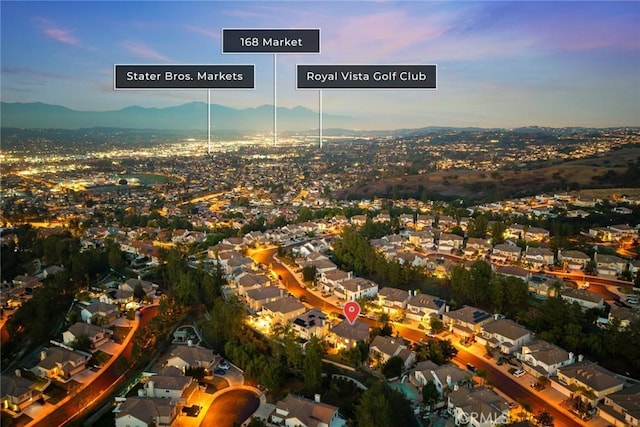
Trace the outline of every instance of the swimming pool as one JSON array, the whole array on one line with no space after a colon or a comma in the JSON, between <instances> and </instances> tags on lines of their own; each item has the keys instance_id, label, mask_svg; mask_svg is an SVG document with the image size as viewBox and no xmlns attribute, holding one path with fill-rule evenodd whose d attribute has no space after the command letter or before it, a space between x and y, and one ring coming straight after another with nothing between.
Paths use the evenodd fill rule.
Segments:
<instances>
[{"instance_id":1,"label":"swimming pool","mask_svg":"<svg viewBox=\"0 0 640 427\"><path fill-rule=\"evenodd\" d=\"M417 401L418 399L419 401L419 395L416 389L404 383L397 382L395 383L388 384L391 385L389 386L399 391L407 397L408 399Z\"/></svg>"}]
</instances>

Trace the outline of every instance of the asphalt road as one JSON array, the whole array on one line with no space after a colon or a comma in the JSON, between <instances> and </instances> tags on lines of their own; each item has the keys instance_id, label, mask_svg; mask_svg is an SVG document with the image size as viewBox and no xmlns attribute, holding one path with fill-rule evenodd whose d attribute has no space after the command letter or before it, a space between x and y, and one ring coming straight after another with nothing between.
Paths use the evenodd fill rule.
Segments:
<instances>
[{"instance_id":1,"label":"asphalt road","mask_svg":"<svg viewBox=\"0 0 640 427\"><path fill-rule=\"evenodd\" d=\"M241 389L235 389L222 394L215 399L209 408L201 424L202 427L212 426L221 427L232 427L240 424L250 417L256 410L259 406L259 398L252 391Z\"/></svg>"},{"instance_id":2,"label":"asphalt road","mask_svg":"<svg viewBox=\"0 0 640 427\"><path fill-rule=\"evenodd\" d=\"M114 389L117 381L120 377L117 371L117 367L118 363L113 363L96 379L86 388L81 391L63 405L57 408L43 419L32 425L36 427L55 427L67 425L75 418L81 415L90 412L90 409L95 408L104 403L99 397L101 394L109 395L109 391ZM140 320L139 329L148 324L157 313L157 306L153 306L146 309L143 316ZM127 358L130 358L133 340L132 339L122 352Z\"/></svg>"},{"instance_id":3,"label":"asphalt road","mask_svg":"<svg viewBox=\"0 0 640 427\"><path fill-rule=\"evenodd\" d=\"M468 363L472 363L476 368L487 371L489 381L498 389L514 400L528 402L531 406L534 414L543 409L547 410L554 418L554 424L558 427L577 427L581 424L545 401L537 395L535 391L518 383L506 374L498 370L495 366L484 359L460 350L455 361L464 366ZM272 256L278 251L274 249L259 252L253 255L255 260L266 265L271 265L276 274L281 276L289 291L297 297L304 295L308 304L327 312L343 313L341 309L327 303L300 286L296 278L278 261ZM402 337L415 342L421 339L428 340L424 333L402 325L394 323L394 332L398 332ZM373 326L377 325L375 321L365 318L359 318L360 321L364 321Z\"/></svg>"},{"instance_id":4,"label":"asphalt road","mask_svg":"<svg viewBox=\"0 0 640 427\"><path fill-rule=\"evenodd\" d=\"M455 361L462 363L464 367L469 362L478 369L488 372L488 381L505 394L517 402L526 402L530 404L534 414L544 410L548 411L554 418L554 425L557 427L565 427L582 426L577 420L561 411L555 405L551 405L530 388L522 385L501 371L492 363L483 358L464 351L459 351Z\"/></svg>"}]
</instances>

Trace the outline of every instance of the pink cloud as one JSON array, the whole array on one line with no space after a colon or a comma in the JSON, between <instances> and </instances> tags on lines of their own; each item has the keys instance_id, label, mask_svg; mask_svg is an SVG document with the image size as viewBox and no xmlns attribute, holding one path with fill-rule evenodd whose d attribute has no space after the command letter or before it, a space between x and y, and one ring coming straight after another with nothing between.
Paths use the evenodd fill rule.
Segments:
<instances>
[{"instance_id":1,"label":"pink cloud","mask_svg":"<svg viewBox=\"0 0 640 427\"><path fill-rule=\"evenodd\" d=\"M143 43L139 42L133 42L129 41L122 44L123 47L133 54L139 57L147 59L168 62L172 61L168 57L158 52L152 48Z\"/></svg>"},{"instance_id":2,"label":"pink cloud","mask_svg":"<svg viewBox=\"0 0 640 427\"><path fill-rule=\"evenodd\" d=\"M50 21L42 18L37 19L44 34L49 38L59 42L71 45L75 45L79 44L80 40L72 35L71 31L59 27L55 25Z\"/></svg>"},{"instance_id":3,"label":"pink cloud","mask_svg":"<svg viewBox=\"0 0 640 427\"><path fill-rule=\"evenodd\" d=\"M192 32L202 34L211 38L218 39L220 39L220 33L212 30L196 26L186 24L185 28Z\"/></svg>"}]
</instances>

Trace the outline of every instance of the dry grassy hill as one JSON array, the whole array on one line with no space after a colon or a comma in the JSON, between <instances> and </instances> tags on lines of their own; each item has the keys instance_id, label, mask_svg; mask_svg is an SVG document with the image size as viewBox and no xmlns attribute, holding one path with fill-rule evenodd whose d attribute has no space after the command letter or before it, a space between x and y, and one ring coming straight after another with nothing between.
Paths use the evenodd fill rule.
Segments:
<instances>
[{"instance_id":1,"label":"dry grassy hill","mask_svg":"<svg viewBox=\"0 0 640 427\"><path fill-rule=\"evenodd\" d=\"M476 201L494 200L507 197L528 195L552 191L598 188L605 189L620 186L616 181L615 174L623 174L627 169L627 163L638 158L640 154L640 149L627 149L607 153L597 158L580 159L534 169L498 171L491 172L467 170L450 170L418 175L395 177L345 189L336 194L337 198L346 197L370 198L375 196L388 197L425 197L461 198ZM640 183L624 183L631 187L640 187Z\"/></svg>"}]
</instances>

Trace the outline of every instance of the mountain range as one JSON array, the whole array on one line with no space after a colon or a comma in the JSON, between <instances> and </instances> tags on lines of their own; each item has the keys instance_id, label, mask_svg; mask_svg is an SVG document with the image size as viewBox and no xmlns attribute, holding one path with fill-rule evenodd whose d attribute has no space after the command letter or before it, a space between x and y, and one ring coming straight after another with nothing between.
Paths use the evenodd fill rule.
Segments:
<instances>
[{"instance_id":1,"label":"mountain range","mask_svg":"<svg viewBox=\"0 0 640 427\"><path fill-rule=\"evenodd\" d=\"M202 102L192 102L177 106L162 108L145 108L137 106L127 107L119 110L101 111L78 111L63 106L40 103L15 103L1 102L0 107L1 127L27 128L76 129L98 127L107 127L137 129L159 129L190 130L207 128L207 104ZM255 108L237 109L215 104L211 104L211 129L247 132L273 132L273 105L263 105ZM299 106L293 108L277 107L277 127L279 131L303 131L318 128L318 113L303 107ZM359 120L346 116L323 114L323 128L357 128Z\"/></svg>"}]
</instances>

